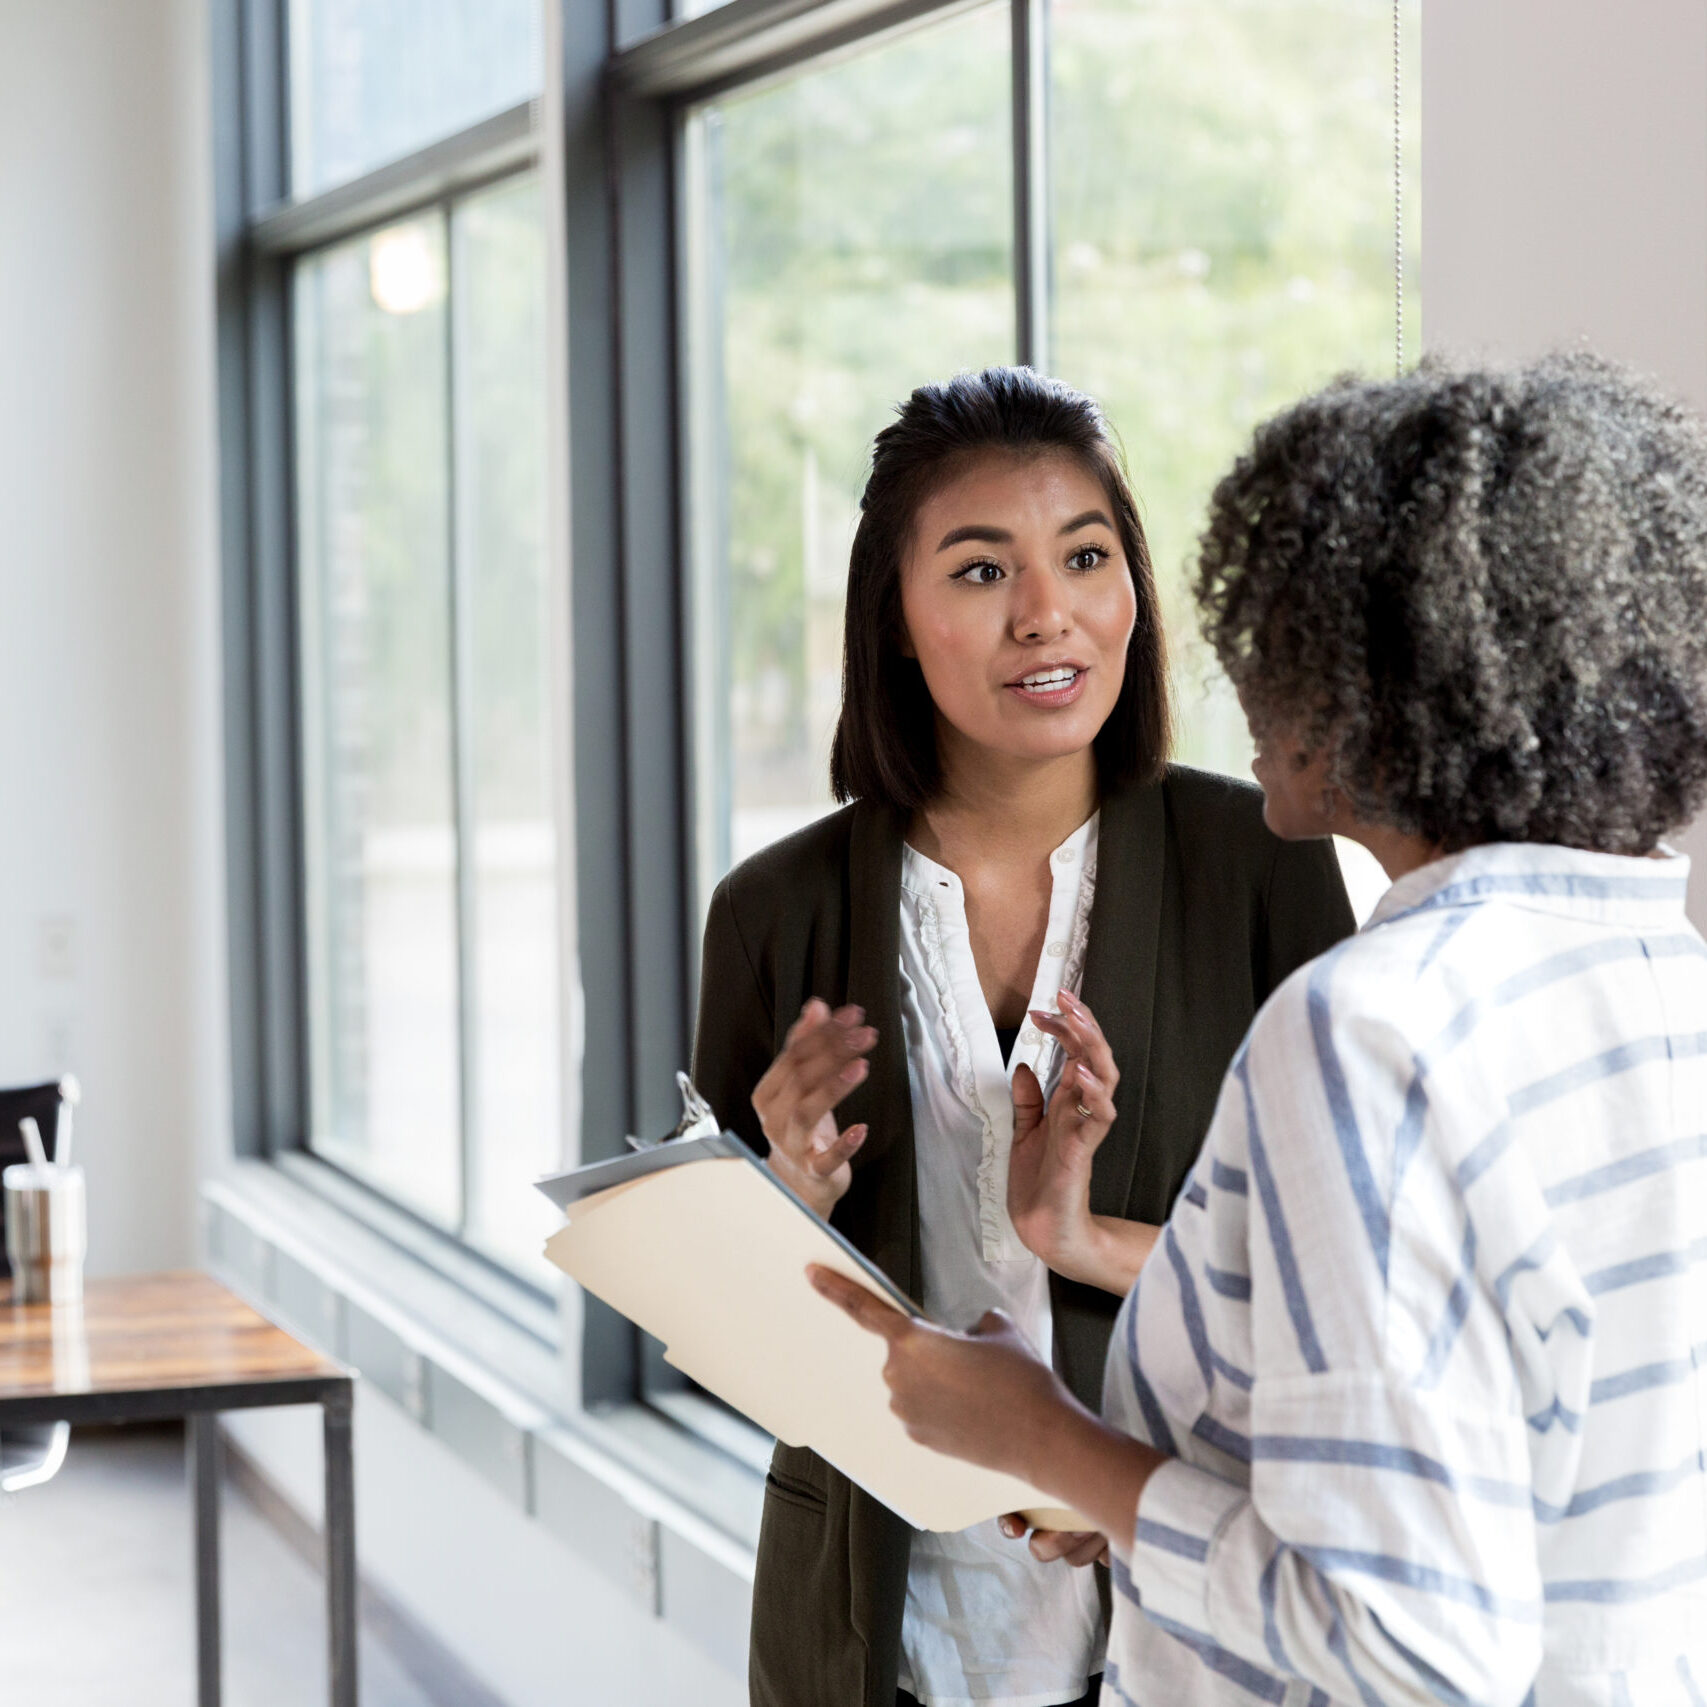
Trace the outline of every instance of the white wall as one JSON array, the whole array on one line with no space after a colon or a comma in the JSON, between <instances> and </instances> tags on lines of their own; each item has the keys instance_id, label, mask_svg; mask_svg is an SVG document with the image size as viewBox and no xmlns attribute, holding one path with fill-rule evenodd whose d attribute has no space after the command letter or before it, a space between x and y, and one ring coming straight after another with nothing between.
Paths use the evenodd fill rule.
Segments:
<instances>
[{"instance_id":1,"label":"white wall","mask_svg":"<svg viewBox=\"0 0 1707 1707\"><path fill-rule=\"evenodd\" d=\"M85 1086L78 1147L89 1171L92 1269L111 1273L191 1261L196 1144L220 1128L223 1010L217 981L218 863L217 703L206 127L199 6L193 0L0 0L0 761L0 1084L77 1071Z\"/></svg>"},{"instance_id":2,"label":"white wall","mask_svg":"<svg viewBox=\"0 0 1707 1707\"><path fill-rule=\"evenodd\" d=\"M1426 0L1423 24L1423 320L1427 347L1459 356L1519 357L1581 341L1649 372L1694 407L1707 411L1707 6L1688 0ZM1690 913L1707 929L1707 817L1681 840L1693 857Z\"/></svg>"},{"instance_id":3,"label":"white wall","mask_svg":"<svg viewBox=\"0 0 1707 1707\"><path fill-rule=\"evenodd\" d=\"M369 1386L358 1390L355 1426L358 1531L363 1570L511 1707L739 1707L748 1699L744 1679L718 1664L675 1628L649 1615L620 1583L624 1561L614 1558L602 1574L496 1495L464 1463ZM319 1412L293 1409L234 1413L226 1422L240 1447L298 1508L319 1522Z\"/></svg>"}]
</instances>

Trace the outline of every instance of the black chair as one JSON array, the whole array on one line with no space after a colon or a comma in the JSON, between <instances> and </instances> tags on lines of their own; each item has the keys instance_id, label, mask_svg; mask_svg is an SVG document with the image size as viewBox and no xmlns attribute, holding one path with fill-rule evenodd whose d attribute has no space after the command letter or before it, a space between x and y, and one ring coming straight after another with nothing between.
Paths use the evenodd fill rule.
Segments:
<instances>
[{"instance_id":1,"label":"black chair","mask_svg":"<svg viewBox=\"0 0 1707 1707\"><path fill-rule=\"evenodd\" d=\"M50 1481L63 1463L69 1446L70 1425L62 1422L9 1428L0 1437L0 1493L12 1493ZM60 1106L66 1096L75 1096L74 1082L63 1079L22 1087L0 1090L0 1168L29 1160L19 1125L26 1118L35 1118L51 1157ZM6 1246L4 1221L0 1218L0 1278L12 1273Z\"/></svg>"}]
</instances>

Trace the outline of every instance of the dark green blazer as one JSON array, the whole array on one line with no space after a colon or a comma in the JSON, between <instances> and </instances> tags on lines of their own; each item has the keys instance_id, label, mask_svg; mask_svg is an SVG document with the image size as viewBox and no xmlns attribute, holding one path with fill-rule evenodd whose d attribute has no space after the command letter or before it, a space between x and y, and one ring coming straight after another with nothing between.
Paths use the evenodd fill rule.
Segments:
<instances>
[{"instance_id":1,"label":"dark green blazer","mask_svg":"<svg viewBox=\"0 0 1707 1707\"><path fill-rule=\"evenodd\" d=\"M1293 970L1351 932L1354 923L1329 843L1283 843L1264 827L1260 791L1226 778L1172 766L1161 781L1115 793L1102 802L1097 878L1082 994L1102 1026L1121 1072L1116 1123L1094 1159L1092 1210L1152 1223L1164 1220L1202 1144L1225 1070L1262 1001ZM905 821L886 809L858 802L748 859L715 890L707 919L693 1078L723 1121L762 1152L767 1148L749 1098L807 998L860 1003L879 1034L869 1075L838 1110L843 1125L865 1120L871 1130L832 1222L915 1299L922 1289L913 1128L899 995L900 866ZM749 1684L754 1707L894 1707L911 1529L810 1451L778 1445L767 1484L754 1595ZM1099 1407L1106 1346L1120 1300L1093 1288L1051 1277L1057 1355L1063 1375L1084 1402Z\"/></svg>"}]
</instances>

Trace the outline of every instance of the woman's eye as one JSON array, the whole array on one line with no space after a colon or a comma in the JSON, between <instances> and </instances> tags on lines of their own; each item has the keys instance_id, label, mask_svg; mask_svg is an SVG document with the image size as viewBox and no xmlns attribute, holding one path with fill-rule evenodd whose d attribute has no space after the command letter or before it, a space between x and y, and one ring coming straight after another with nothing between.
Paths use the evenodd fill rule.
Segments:
<instances>
[{"instance_id":1,"label":"woman's eye","mask_svg":"<svg viewBox=\"0 0 1707 1707\"><path fill-rule=\"evenodd\" d=\"M1000 566L990 561L980 561L967 566L957 573L954 578L977 585L990 585L1004 576Z\"/></svg>"},{"instance_id":2,"label":"woman's eye","mask_svg":"<svg viewBox=\"0 0 1707 1707\"><path fill-rule=\"evenodd\" d=\"M1108 557L1108 552L1100 546L1085 546L1073 553L1069 560L1069 566L1076 570L1089 571L1098 568Z\"/></svg>"}]
</instances>

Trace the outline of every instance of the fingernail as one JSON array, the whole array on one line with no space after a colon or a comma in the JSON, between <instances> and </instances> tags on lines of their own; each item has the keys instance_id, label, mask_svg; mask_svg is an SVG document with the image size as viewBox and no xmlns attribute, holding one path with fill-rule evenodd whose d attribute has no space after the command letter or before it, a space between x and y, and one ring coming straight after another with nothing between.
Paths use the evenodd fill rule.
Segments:
<instances>
[{"instance_id":1,"label":"fingernail","mask_svg":"<svg viewBox=\"0 0 1707 1707\"><path fill-rule=\"evenodd\" d=\"M1076 1010L1082 1005L1076 997L1069 991L1064 989L1058 992L1058 1001L1068 1007L1069 1011Z\"/></svg>"}]
</instances>

